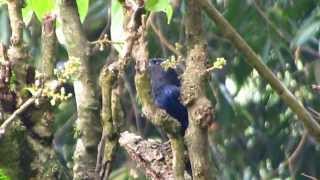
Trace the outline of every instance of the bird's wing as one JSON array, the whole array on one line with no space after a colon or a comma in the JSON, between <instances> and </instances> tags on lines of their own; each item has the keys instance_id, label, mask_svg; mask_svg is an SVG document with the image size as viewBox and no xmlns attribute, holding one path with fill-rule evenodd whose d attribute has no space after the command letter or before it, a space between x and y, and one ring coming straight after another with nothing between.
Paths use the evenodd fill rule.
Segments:
<instances>
[{"instance_id":1,"label":"bird's wing","mask_svg":"<svg viewBox=\"0 0 320 180\"><path fill-rule=\"evenodd\" d=\"M185 132L185 131L188 126L188 113L186 107L182 105L180 101L179 100L180 92L178 87L173 85L168 85L164 86L160 89L159 90L156 97L155 98L155 104L159 107L165 110L170 115L176 119L181 123L183 132Z\"/></svg>"},{"instance_id":2,"label":"bird's wing","mask_svg":"<svg viewBox=\"0 0 320 180\"><path fill-rule=\"evenodd\" d=\"M155 102L158 107L159 105L159 107L167 110L168 106L171 106L171 104L175 104L176 103L174 102L179 100L180 92L178 87L174 85L165 85L158 89L156 94L155 95Z\"/></svg>"}]
</instances>

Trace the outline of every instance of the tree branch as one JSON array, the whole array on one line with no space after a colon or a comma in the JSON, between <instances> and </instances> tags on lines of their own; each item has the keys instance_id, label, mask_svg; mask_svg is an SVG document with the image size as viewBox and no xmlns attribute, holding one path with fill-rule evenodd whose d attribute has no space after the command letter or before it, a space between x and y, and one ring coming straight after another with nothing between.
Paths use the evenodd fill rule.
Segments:
<instances>
[{"instance_id":1,"label":"tree branch","mask_svg":"<svg viewBox=\"0 0 320 180\"><path fill-rule=\"evenodd\" d=\"M209 172L210 162L208 154L208 124L213 118L213 108L210 102L205 95L205 83L207 74L206 71L207 53L206 44L204 40L202 28L201 10L197 0L187 0L187 7L186 24L185 22L188 51L186 63L186 69L182 77L182 101L188 107L189 121L189 125L186 136L190 161L191 161L193 180L205 180L215 178L209 176Z\"/></svg>"},{"instance_id":2,"label":"tree branch","mask_svg":"<svg viewBox=\"0 0 320 180\"><path fill-rule=\"evenodd\" d=\"M13 112L9 118L4 121L5 122L1 124L0 131L0 140L2 139L6 132L6 130L15 119L19 117L19 115L20 115L29 107L34 104L36 98L34 97L33 97L29 99L22 104L18 109Z\"/></svg>"},{"instance_id":3,"label":"tree branch","mask_svg":"<svg viewBox=\"0 0 320 180\"><path fill-rule=\"evenodd\" d=\"M124 147L128 153L131 159L135 160L138 165L145 170L147 176L154 180L171 180L175 179L174 173L172 169L172 154L169 143L162 144L159 142L151 140L143 140L140 136L127 132L121 133L119 141L120 145Z\"/></svg>"},{"instance_id":4,"label":"tree branch","mask_svg":"<svg viewBox=\"0 0 320 180\"><path fill-rule=\"evenodd\" d=\"M313 136L320 143L320 126L311 115L305 108L296 98L282 83L262 61L261 59L252 49L239 34L228 22L218 11L215 7L206 0L200 0L199 2L207 14L216 24L220 29L223 29L223 33L227 39L229 39L238 50L244 53L247 58L246 59L247 63L257 70L261 77L265 79L277 93L280 97L291 109L298 117L298 119L302 121L309 134Z\"/></svg>"},{"instance_id":5,"label":"tree branch","mask_svg":"<svg viewBox=\"0 0 320 180\"><path fill-rule=\"evenodd\" d=\"M115 152L118 146L119 130L121 122L123 118L122 110L121 108L119 94L115 94L119 86L116 82L118 79L118 70L113 68L112 64L104 67L100 76L100 84L102 95L102 102L101 119L103 131L101 141L100 140L98 155L96 169L96 180L102 180L107 179L111 171L111 164L114 158Z\"/></svg>"},{"instance_id":6,"label":"tree branch","mask_svg":"<svg viewBox=\"0 0 320 180\"><path fill-rule=\"evenodd\" d=\"M168 115L165 111L158 108L154 105L153 101L153 97L151 95L151 84L148 72L148 68L149 56L147 47L147 43L145 39L145 33L146 29L145 18L140 8L133 7L134 11L129 11L124 7L125 12L124 33L126 37L125 39L124 50L120 55L120 59L119 63L120 67L120 75L124 72L123 68L127 63L129 57L131 56L135 59L136 63L135 86L136 84L137 95L140 99L142 106L142 111L146 116L153 124L162 128L168 133L170 140L174 141L173 149L174 153L173 152L175 162L173 163L174 175L175 179L179 180L184 178L184 157L181 155L184 154L184 146L183 139L180 132L181 127L179 123L174 119Z\"/></svg>"},{"instance_id":7,"label":"tree branch","mask_svg":"<svg viewBox=\"0 0 320 180\"><path fill-rule=\"evenodd\" d=\"M93 73L90 68L89 61L90 47L82 28L75 0L61 0L59 3L59 9L62 25L63 32L66 39L69 58L74 58L80 62L80 67L78 73L79 77L74 83L75 94L77 105L78 118L76 122L76 129L77 139L76 148L74 154L74 168L73 166L74 179L92 179L95 174L95 170L97 150L97 146L99 142L100 133L101 131L99 123L99 104L96 84L96 80L93 76Z\"/></svg>"},{"instance_id":8,"label":"tree branch","mask_svg":"<svg viewBox=\"0 0 320 180\"><path fill-rule=\"evenodd\" d=\"M22 13L21 9L24 2L23 0L7 0L9 16L12 34L11 37L11 44L15 47L21 47L23 42L22 32L23 30L24 24L22 18Z\"/></svg>"},{"instance_id":9,"label":"tree branch","mask_svg":"<svg viewBox=\"0 0 320 180\"><path fill-rule=\"evenodd\" d=\"M22 17L22 6L24 2L23 0L7 0L10 23L12 33L10 39L11 45L8 50L8 54L9 60L12 65L12 70L16 77L16 79L17 83L15 83L16 87L17 97L18 106L22 104L25 99L22 96L20 92L23 89L27 82L26 83L27 71L26 60L28 59L29 55L27 51L26 46L23 42L23 31L24 25Z\"/></svg>"},{"instance_id":10,"label":"tree branch","mask_svg":"<svg viewBox=\"0 0 320 180\"><path fill-rule=\"evenodd\" d=\"M52 79L54 75L54 69L55 57L57 45L57 39L55 29L56 23L56 19L55 15L51 14L52 15L48 15L43 19L42 34L41 41L42 45L41 50L41 65L40 72L48 78L43 78L46 79Z\"/></svg>"},{"instance_id":11,"label":"tree branch","mask_svg":"<svg viewBox=\"0 0 320 180\"><path fill-rule=\"evenodd\" d=\"M259 5L259 4L258 0L254 0L253 3L254 7L257 11L259 15L263 18L272 29L282 40L288 44L290 43L290 41L288 37L286 37L286 36L282 31L278 29L276 25L271 21Z\"/></svg>"},{"instance_id":12,"label":"tree branch","mask_svg":"<svg viewBox=\"0 0 320 180\"><path fill-rule=\"evenodd\" d=\"M182 56L181 52L176 49L167 39L163 34L156 26L154 23L153 16L155 15L151 13L149 21L152 28L155 33L158 37L161 43L162 43L171 51L177 56Z\"/></svg>"},{"instance_id":13,"label":"tree branch","mask_svg":"<svg viewBox=\"0 0 320 180\"><path fill-rule=\"evenodd\" d=\"M173 167L175 179L180 180L184 179L184 171L185 165L183 153L184 153L184 146L183 139L181 136L181 125L164 111L158 108L154 105L153 98L151 94L151 83L148 71L147 65L149 61L148 56L147 44L145 38L145 30L142 25L138 31L137 35L138 35L137 43L135 44L132 56L133 56L136 61L136 68L135 83L137 91L137 94L141 101L142 105L142 111L151 122L155 125L163 128L168 135L170 140L172 144L174 159Z\"/></svg>"}]
</instances>

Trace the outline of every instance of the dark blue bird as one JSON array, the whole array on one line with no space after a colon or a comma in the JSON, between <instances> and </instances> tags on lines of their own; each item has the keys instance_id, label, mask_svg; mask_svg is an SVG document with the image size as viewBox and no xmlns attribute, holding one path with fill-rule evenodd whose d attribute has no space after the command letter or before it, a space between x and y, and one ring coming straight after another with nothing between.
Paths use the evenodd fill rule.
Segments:
<instances>
[{"instance_id":1,"label":"dark blue bird","mask_svg":"<svg viewBox=\"0 0 320 180\"><path fill-rule=\"evenodd\" d=\"M170 68L166 70L160 65L164 60L159 58L155 58L149 60L151 78L152 94L155 101L155 105L164 110L170 115L176 119L181 123L183 135L188 126L188 114L187 110L185 106L181 104L180 100L180 87L181 85L179 80L178 75L174 69Z\"/></svg>"}]
</instances>

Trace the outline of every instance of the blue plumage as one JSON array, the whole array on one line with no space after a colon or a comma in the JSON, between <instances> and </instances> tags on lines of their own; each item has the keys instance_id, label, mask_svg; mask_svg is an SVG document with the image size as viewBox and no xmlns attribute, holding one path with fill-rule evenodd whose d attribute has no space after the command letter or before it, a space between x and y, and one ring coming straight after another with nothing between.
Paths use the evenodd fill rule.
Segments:
<instances>
[{"instance_id":1,"label":"blue plumage","mask_svg":"<svg viewBox=\"0 0 320 180\"><path fill-rule=\"evenodd\" d=\"M188 113L186 107L179 101L180 95L180 81L178 75L174 69L170 68L168 70L164 70L161 65L162 59L150 59L149 65L150 67L151 80L152 90L152 94L155 101L156 106L164 110L170 115L176 119L181 123L182 129L184 134L188 126Z\"/></svg>"}]
</instances>

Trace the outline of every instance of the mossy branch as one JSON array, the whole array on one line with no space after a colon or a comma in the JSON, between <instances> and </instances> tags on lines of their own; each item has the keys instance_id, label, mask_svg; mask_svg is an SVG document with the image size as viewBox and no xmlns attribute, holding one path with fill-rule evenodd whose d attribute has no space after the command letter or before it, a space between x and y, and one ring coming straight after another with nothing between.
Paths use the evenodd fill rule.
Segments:
<instances>
[{"instance_id":1,"label":"mossy branch","mask_svg":"<svg viewBox=\"0 0 320 180\"><path fill-rule=\"evenodd\" d=\"M118 146L119 130L120 125L123 118L122 113L120 102L120 98L118 94L116 94L117 87L118 87L116 82L118 78L118 70L110 68L113 66L105 66L102 71L100 75L100 84L102 96L102 102L101 119L102 127L103 131L101 140L99 144L98 155L96 169L96 179L107 179L111 171L111 165L114 158L115 152Z\"/></svg>"},{"instance_id":2,"label":"mossy branch","mask_svg":"<svg viewBox=\"0 0 320 180\"><path fill-rule=\"evenodd\" d=\"M144 39L144 35L142 32L138 41L139 43L134 47L135 49L133 55L136 61L136 69L135 82L138 98L139 96L142 106L142 111L151 122L155 125L160 127L164 129L166 133L168 133L170 140L172 144L172 149L174 157L175 162L173 164L174 176L176 180L184 179L184 171L185 165L184 158L183 153L184 155L184 146L183 139L181 136L181 125L164 111L158 108L154 105L153 98L151 94L151 83L149 75L147 70L148 58L148 52L146 46L146 42Z\"/></svg>"},{"instance_id":3,"label":"mossy branch","mask_svg":"<svg viewBox=\"0 0 320 180\"><path fill-rule=\"evenodd\" d=\"M120 66L126 63L130 55L134 58L136 63L136 67L135 84L138 96L142 105L142 111L146 116L153 124L162 128L168 133L169 137L173 142L173 152L175 162L173 164L174 173L174 177L179 180L184 178L184 157L181 155L184 154L184 146L183 139L181 136L181 125L174 119L168 115L165 111L160 109L155 106L153 102L153 98L151 94L151 83L148 72L148 60L149 56L147 47L147 43L145 37L145 16L141 12L141 7L133 11L129 11L125 10L124 15L125 15L124 26L124 32L126 39L124 45L124 50L122 54L120 54ZM123 68L120 68L120 71L123 71ZM136 21L140 19L140 22Z\"/></svg>"},{"instance_id":4,"label":"mossy branch","mask_svg":"<svg viewBox=\"0 0 320 180\"><path fill-rule=\"evenodd\" d=\"M15 111L10 115L10 117L3 122L0 127L0 140L2 139L5 134L7 130L15 119L19 117L22 113L26 111L26 109L30 107L30 106L34 104L36 98L34 97L33 97L29 99L25 102Z\"/></svg>"},{"instance_id":5,"label":"mossy branch","mask_svg":"<svg viewBox=\"0 0 320 180\"><path fill-rule=\"evenodd\" d=\"M18 95L17 100L18 98L18 105L21 105L25 99L22 94L22 90L25 86L27 84L26 80L27 74L28 65L27 67L26 61L29 57L26 46L23 41L23 29L25 25L24 24L22 17L22 6L24 2L23 0L8 0L7 3L8 7L8 11L10 22L11 29L12 33L10 39L11 45L8 50L8 54L9 60L12 64L12 70L16 77L16 84L15 82L16 90Z\"/></svg>"},{"instance_id":6,"label":"mossy branch","mask_svg":"<svg viewBox=\"0 0 320 180\"><path fill-rule=\"evenodd\" d=\"M174 170L174 175L175 179L180 180L184 179L185 160L184 155L184 146L183 139L181 135L181 125L164 111L158 108L154 105L153 98L151 94L151 83L147 67L148 63L148 56L147 43L145 39L145 30L143 24L139 29L137 35L138 35L137 42L133 48L134 48L132 55L136 61L136 69L135 82L138 98L139 96L142 106L142 111L151 122L155 125L163 128L168 135L172 145L173 156L174 160L172 169Z\"/></svg>"}]
</instances>

